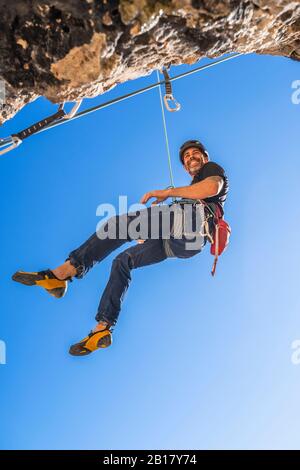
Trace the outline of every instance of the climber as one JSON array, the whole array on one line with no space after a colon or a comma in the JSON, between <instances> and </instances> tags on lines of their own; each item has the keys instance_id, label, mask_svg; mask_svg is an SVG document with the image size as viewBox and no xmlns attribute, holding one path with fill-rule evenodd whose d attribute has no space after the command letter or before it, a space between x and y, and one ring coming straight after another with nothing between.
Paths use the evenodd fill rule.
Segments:
<instances>
[{"instance_id":1,"label":"climber","mask_svg":"<svg viewBox=\"0 0 300 470\"><path fill-rule=\"evenodd\" d=\"M180 147L179 155L181 163L192 178L191 185L147 192L141 199L141 203L146 204L151 198L155 199L151 206L136 213L129 213L115 216L102 225L100 230L95 233L78 248L71 252L64 263L54 269L35 272L18 271L12 276L13 280L29 286L36 285L43 287L48 293L57 298L63 297L67 291L68 283L74 278L81 279L96 263L101 261L117 248L129 241L136 240L141 243L123 250L113 261L110 276L100 301L96 317L97 325L85 338L70 347L70 355L80 356L89 354L98 349L110 346L112 342L112 332L118 318L124 296L131 280L131 269L158 263L170 257L181 258L188 258L195 255L201 251L207 240L207 236L198 230L193 232L195 241L200 239L200 245L187 247L188 234L181 225L178 230L182 232L178 237L177 210L187 206L192 210L186 213L192 214L192 226L200 213L201 225L208 218L207 205L213 210L218 206L223 214L223 208L228 192L228 179L222 167L213 162L209 161L209 155L203 144L197 140L189 140ZM120 231L136 221L147 222L147 234L134 236L128 229L125 236L120 237ZM163 230L163 219L166 214L171 218L171 230L169 236L165 237ZM177 197L182 198L170 204L157 205L170 197ZM103 236L108 230L117 235L112 237ZM156 236L151 238L153 229L157 229ZM212 231L212 218L208 227ZM205 205L201 204L201 200L205 201Z\"/></svg>"}]
</instances>

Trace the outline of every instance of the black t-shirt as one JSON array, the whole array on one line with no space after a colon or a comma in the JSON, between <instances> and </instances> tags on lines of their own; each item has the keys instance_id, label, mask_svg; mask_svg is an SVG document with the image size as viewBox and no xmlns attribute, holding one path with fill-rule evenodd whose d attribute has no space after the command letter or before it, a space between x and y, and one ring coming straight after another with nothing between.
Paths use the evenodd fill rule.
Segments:
<instances>
[{"instance_id":1,"label":"black t-shirt","mask_svg":"<svg viewBox=\"0 0 300 470\"><path fill-rule=\"evenodd\" d=\"M223 168L221 166L214 162L209 161L204 165L194 177L191 183L192 184L198 183L208 177L213 176L219 176L223 178L224 182L222 189L218 195L204 199L205 202L210 203L214 203L218 204L223 214L224 213L223 208L224 204L226 200L229 187L228 179Z\"/></svg>"}]
</instances>

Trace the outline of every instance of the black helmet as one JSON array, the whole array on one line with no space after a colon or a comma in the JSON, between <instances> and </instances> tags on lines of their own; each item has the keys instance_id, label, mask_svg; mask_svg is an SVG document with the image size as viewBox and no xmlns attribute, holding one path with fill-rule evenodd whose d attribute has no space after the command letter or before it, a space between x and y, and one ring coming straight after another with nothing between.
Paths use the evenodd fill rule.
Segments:
<instances>
[{"instance_id":1,"label":"black helmet","mask_svg":"<svg viewBox=\"0 0 300 470\"><path fill-rule=\"evenodd\" d=\"M198 148L202 153L206 155L207 158L209 158L209 155L206 149L202 143L198 140L189 140L182 144L182 145L179 150L179 155L181 163L183 164L183 155L186 149L187 150L189 148L194 147Z\"/></svg>"}]
</instances>

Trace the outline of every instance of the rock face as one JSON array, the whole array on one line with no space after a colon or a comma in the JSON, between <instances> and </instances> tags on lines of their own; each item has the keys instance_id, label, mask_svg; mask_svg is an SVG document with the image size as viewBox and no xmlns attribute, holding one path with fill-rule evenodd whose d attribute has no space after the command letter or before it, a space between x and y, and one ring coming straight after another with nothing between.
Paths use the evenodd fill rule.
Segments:
<instances>
[{"instance_id":1,"label":"rock face","mask_svg":"<svg viewBox=\"0 0 300 470\"><path fill-rule=\"evenodd\" d=\"M83 97L91 97L101 94L122 82L149 74L153 70L169 64L193 63L204 57L212 58L231 52L252 52L285 56L300 60L300 4L299 0L144 0L15 0L11 2L0 0L0 77L5 84L6 100L0 111L0 119L2 123L11 117L27 103L42 95L54 102L69 101Z\"/></svg>"}]
</instances>

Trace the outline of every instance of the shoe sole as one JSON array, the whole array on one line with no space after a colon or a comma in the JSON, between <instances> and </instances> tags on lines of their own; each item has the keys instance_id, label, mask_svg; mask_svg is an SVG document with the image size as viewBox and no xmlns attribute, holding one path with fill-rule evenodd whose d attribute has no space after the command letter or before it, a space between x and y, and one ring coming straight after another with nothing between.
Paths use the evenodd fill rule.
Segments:
<instances>
[{"instance_id":1,"label":"shoe sole","mask_svg":"<svg viewBox=\"0 0 300 470\"><path fill-rule=\"evenodd\" d=\"M67 291L67 286L64 288L55 288L51 290L47 289L45 289L50 295L56 298L60 298L64 297Z\"/></svg>"},{"instance_id":2,"label":"shoe sole","mask_svg":"<svg viewBox=\"0 0 300 470\"><path fill-rule=\"evenodd\" d=\"M102 338L98 341L97 346L99 348L104 348L109 347L112 343L112 335L108 335Z\"/></svg>"},{"instance_id":3,"label":"shoe sole","mask_svg":"<svg viewBox=\"0 0 300 470\"><path fill-rule=\"evenodd\" d=\"M97 349L93 350L94 351L84 350L79 350L81 349L76 350L76 345L71 346L68 353L74 356L82 356L89 355L93 352L94 352L98 349L106 348L110 346L112 343L112 335L108 334L98 340L97 345ZM80 343L78 345L80 348ZM84 347L82 343L81 343L83 347Z\"/></svg>"},{"instance_id":4,"label":"shoe sole","mask_svg":"<svg viewBox=\"0 0 300 470\"><path fill-rule=\"evenodd\" d=\"M37 279L38 275L35 273L17 272L12 276L12 280L27 286L39 286L38 282L44 280L42 279ZM48 289L40 284L40 287L42 287L52 296L56 298L61 298L66 294L68 285L67 283L65 287L57 287L52 289Z\"/></svg>"},{"instance_id":5,"label":"shoe sole","mask_svg":"<svg viewBox=\"0 0 300 470\"><path fill-rule=\"evenodd\" d=\"M26 273L16 272L12 277L13 280L20 283L25 285L30 286L36 285L36 283L37 273Z\"/></svg>"}]
</instances>

